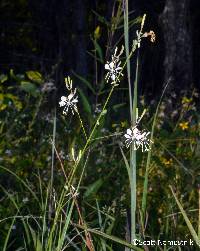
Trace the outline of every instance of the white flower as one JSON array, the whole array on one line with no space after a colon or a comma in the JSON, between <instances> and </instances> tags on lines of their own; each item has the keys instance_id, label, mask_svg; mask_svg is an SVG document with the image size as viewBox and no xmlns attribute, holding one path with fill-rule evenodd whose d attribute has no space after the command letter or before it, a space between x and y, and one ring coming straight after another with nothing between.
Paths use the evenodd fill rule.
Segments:
<instances>
[{"instance_id":1,"label":"white flower","mask_svg":"<svg viewBox=\"0 0 200 251\"><path fill-rule=\"evenodd\" d=\"M61 100L59 103L60 107L63 107L64 106L63 114L67 114L69 109L71 109L73 115L74 115L74 111L77 112L77 105L78 99L77 95L75 98L76 90L75 88L74 93L71 89L71 93L66 97L67 96L63 96L62 95Z\"/></svg>"},{"instance_id":2,"label":"white flower","mask_svg":"<svg viewBox=\"0 0 200 251\"><path fill-rule=\"evenodd\" d=\"M121 71L122 71L121 62L119 59L119 58L123 52L124 48L122 45L122 48L118 56L117 53L118 48L116 47L114 54L112 57L112 58L111 62L106 61L108 62L105 65L105 69L109 71L106 75L105 80L106 78L106 82L107 82L111 79L112 82L110 83L116 85L116 83L120 81L119 78L120 76L124 76L123 75Z\"/></svg>"},{"instance_id":3,"label":"white flower","mask_svg":"<svg viewBox=\"0 0 200 251\"><path fill-rule=\"evenodd\" d=\"M126 138L125 142L127 149L132 143L133 145L133 149L136 150L140 147L142 148L142 152L145 151L149 151L150 149L150 145L152 142L148 137L150 133L150 132L143 131L143 132L138 129L137 126L136 126L126 130L128 131L126 133L124 136Z\"/></svg>"},{"instance_id":4,"label":"white flower","mask_svg":"<svg viewBox=\"0 0 200 251\"><path fill-rule=\"evenodd\" d=\"M57 89L52 81L51 81L44 83L44 84L41 90L43 93L48 93L52 91Z\"/></svg>"},{"instance_id":5,"label":"white flower","mask_svg":"<svg viewBox=\"0 0 200 251\"><path fill-rule=\"evenodd\" d=\"M26 197L25 198L24 197L22 201L24 202L22 203L26 203L30 200Z\"/></svg>"}]
</instances>

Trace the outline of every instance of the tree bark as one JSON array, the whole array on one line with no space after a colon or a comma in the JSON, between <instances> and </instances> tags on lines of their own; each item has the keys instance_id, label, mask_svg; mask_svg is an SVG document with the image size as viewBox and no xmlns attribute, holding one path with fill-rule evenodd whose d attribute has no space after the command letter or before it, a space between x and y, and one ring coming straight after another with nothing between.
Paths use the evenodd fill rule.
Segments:
<instances>
[{"instance_id":1,"label":"tree bark","mask_svg":"<svg viewBox=\"0 0 200 251\"><path fill-rule=\"evenodd\" d=\"M171 84L171 89L174 89L176 91L187 88L192 84L192 52L191 31L189 15L189 10L190 0L183 0L179 1L171 0L166 0L164 10L160 17L161 26L162 28L165 46L164 71L164 84L166 84L169 80Z\"/></svg>"}]
</instances>

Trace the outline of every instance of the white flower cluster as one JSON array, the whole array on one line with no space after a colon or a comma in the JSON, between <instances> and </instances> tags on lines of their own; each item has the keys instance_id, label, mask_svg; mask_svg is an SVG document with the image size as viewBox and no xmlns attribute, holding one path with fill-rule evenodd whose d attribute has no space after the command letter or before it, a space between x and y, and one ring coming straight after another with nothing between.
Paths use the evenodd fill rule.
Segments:
<instances>
[{"instance_id":1,"label":"white flower cluster","mask_svg":"<svg viewBox=\"0 0 200 251\"><path fill-rule=\"evenodd\" d=\"M113 85L117 85L117 82L120 82L119 77L124 75L122 73L121 61L119 59L123 52L124 48L122 45L122 48L119 54L117 55L118 48L116 47L114 54L113 56L112 54L112 59L109 63L107 60L107 63L105 65L105 69L109 71L108 72L105 77L107 83L111 79L112 82L110 83Z\"/></svg>"},{"instance_id":2,"label":"white flower cluster","mask_svg":"<svg viewBox=\"0 0 200 251\"><path fill-rule=\"evenodd\" d=\"M73 92L72 87L72 79L71 81L70 77L66 77L68 78L65 78L65 83L67 88L70 92L71 93L67 96L63 96L61 97L61 101L59 103L60 107L64 107L63 112L63 114L67 114L69 110L69 108L74 116L74 112L78 112L77 108L78 98L79 97L75 96L76 92L76 87Z\"/></svg>"},{"instance_id":3,"label":"white flower cluster","mask_svg":"<svg viewBox=\"0 0 200 251\"><path fill-rule=\"evenodd\" d=\"M150 132L143 131L143 132L138 129L137 127L132 127L134 128L127 129L127 131L125 135L124 135L126 139L125 141L127 149L132 143L133 145L133 149L136 150L140 147L142 148L142 152L151 150L150 149L150 145L151 141L148 137L148 134L149 136Z\"/></svg>"},{"instance_id":4,"label":"white flower cluster","mask_svg":"<svg viewBox=\"0 0 200 251\"><path fill-rule=\"evenodd\" d=\"M137 127L142 117L142 115L136 123L136 126L132 127L128 129L127 130L125 135L123 136L127 139L125 139L125 143L127 148L130 147L131 144L133 144L133 149L136 150L140 148L140 147L142 148L142 152L147 151L149 151L151 148L151 143L153 143L151 139L149 138L150 132L146 131L140 131Z\"/></svg>"}]
</instances>

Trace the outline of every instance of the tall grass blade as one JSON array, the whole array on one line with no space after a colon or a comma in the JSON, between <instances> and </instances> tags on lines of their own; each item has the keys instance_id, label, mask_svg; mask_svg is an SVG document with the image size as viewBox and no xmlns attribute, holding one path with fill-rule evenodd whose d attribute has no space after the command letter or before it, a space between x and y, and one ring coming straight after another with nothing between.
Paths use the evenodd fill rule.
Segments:
<instances>
[{"instance_id":1,"label":"tall grass blade","mask_svg":"<svg viewBox=\"0 0 200 251\"><path fill-rule=\"evenodd\" d=\"M186 223L191 234L197 245L200 246L200 240L190 221L181 204L171 186L169 186L173 195L180 210Z\"/></svg>"},{"instance_id":2,"label":"tall grass blade","mask_svg":"<svg viewBox=\"0 0 200 251\"><path fill-rule=\"evenodd\" d=\"M126 167L129 179L129 183L131 180L130 166L127 159L122 148L120 146L120 150L123 157L125 163L125 167Z\"/></svg>"},{"instance_id":3,"label":"tall grass blade","mask_svg":"<svg viewBox=\"0 0 200 251\"><path fill-rule=\"evenodd\" d=\"M58 245L56 251L61 251L63 246L67 230L69 225L73 210L74 204L74 200L73 200L71 205L70 208L69 213L68 211L67 217L65 221L65 224L62 231L61 237L59 239Z\"/></svg>"},{"instance_id":4,"label":"tall grass blade","mask_svg":"<svg viewBox=\"0 0 200 251\"><path fill-rule=\"evenodd\" d=\"M199 204L198 207L199 205L198 212L198 237L200 240L200 185L198 188Z\"/></svg>"},{"instance_id":5,"label":"tall grass blade","mask_svg":"<svg viewBox=\"0 0 200 251\"><path fill-rule=\"evenodd\" d=\"M130 114L132 127L133 126L134 126L136 121L136 117L137 99L137 92L138 72L138 58L137 56L137 61L136 74L134 84L134 98L132 98L131 81L130 76L130 72L129 41L129 27L128 4L128 0L124 0L124 31L125 43L125 47L127 62L127 74L128 78L129 94ZM135 220L136 208L136 152L133 148L133 146L131 146L130 155L130 179L131 199L131 241L132 243L136 236L136 224Z\"/></svg>"},{"instance_id":6,"label":"tall grass blade","mask_svg":"<svg viewBox=\"0 0 200 251\"><path fill-rule=\"evenodd\" d=\"M56 137L56 107L55 109L54 115L53 126L53 133L52 148L51 165L51 170L50 187L50 194L49 209L48 216L49 220L51 218L52 210L52 201L51 197L53 189L54 172L54 167L55 153L55 149L54 149Z\"/></svg>"},{"instance_id":7,"label":"tall grass blade","mask_svg":"<svg viewBox=\"0 0 200 251\"><path fill-rule=\"evenodd\" d=\"M25 183L27 182L25 182L16 174L12 171L7 168L0 165L0 168L6 171L11 174L24 185L27 189L28 191L29 189L29 191L35 199L36 199L40 206L41 208L40 202L34 191L32 190L28 184Z\"/></svg>"},{"instance_id":8,"label":"tall grass blade","mask_svg":"<svg viewBox=\"0 0 200 251\"><path fill-rule=\"evenodd\" d=\"M132 92L131 87L130 70L130 61L129 54L130 56L129 45L129 23L128 6L128 0L125 0L124 3L124 32L125 46L126 58L128 59L127 62L127 74L129 90L129 95L130 111L130 115L132 121Z\"/></svg>"},{"instance_id":9,"label":"tall grass blade","mask_svg":"<svg viewBox=\"0 0 200 251\"><path fill-rule=\"evenodd\" d=\"M52 191L53 186L54 172L54 168L55 152L54 147L55 143L56 133L56 107L55 110L53 124L53 138L52 142L53 140L52 149L51 164L51 180L50 187L50 191ZM51 195L51 192L50 193Z\"/></svg>"},{"instance_id":10,"label":"tall grass blade","mask_svg":"<svg viewBox=\"0 0 200 251\"><path fill-rule=\"evenodd\" d=\"M7 247L11 232L13 226L15 221L15 216L12 221L8 231L6 237L4 244L3 249L2 251L6 251Z\"/></svg>"},{"instance_id":11,"label":"tall grass blade","mask_svg":"<svg viewBox=\"0 0 200 251\"><path fill-rule=\"evenodd\" d=\"M169 83L169 81L168 81L163 91L158 104L156 110L154 117L154 118L151 131L150 145L150 149L148 153L146 165L145 176L143 187L142 205L142 224L144 224L145 220L145 214L147 201L148 185L148 177L150 164L151 160L152 150L152 144L154 136L154 134L156 123L157 118L159 109L164 95L166 90Z\"/></svg>"},{"instance_id":12,"label":"tall grass blade","mask_svg":"<svg viewBox=\"0 0 200 251\"><path fill-rule=\"evenodd\" d=\"M87 228L83 226L77 224L73 224L73 225L78 227L79 228L87 230L87 231L100 236L107 239L115 242L122 245L122 246L132 248L130 249L138 251L142 251L144 250L140 248L123 240L122 240L119 238L115 236L109 235L98 230Z\"/></svg>"},{"instance_id":13,"label":"tall grass blade","mask_svg":"<svg viewBox=\"0 0 200 251\"><path fill-rule=\"evenodd\" d=\"M39 233L38 235L28 223L28 226L31 233L32 238L34 245L34 250L37 251L42 251L43 249L42 250L42 245L39 238Z\"/></svg>"}]
</instances>

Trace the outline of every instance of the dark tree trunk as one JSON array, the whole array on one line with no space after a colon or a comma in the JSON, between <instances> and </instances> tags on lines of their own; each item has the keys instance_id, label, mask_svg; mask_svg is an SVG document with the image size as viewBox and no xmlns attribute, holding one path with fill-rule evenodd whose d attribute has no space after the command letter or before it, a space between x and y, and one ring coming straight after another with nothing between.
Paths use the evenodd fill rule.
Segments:
<instances>
[{"instance_id":1,"label":"dark tree trunk","mask_svg":"<svg viewBox=\"0 0 200 251\"><path fill-rule=\"evenodd\" d=\"M75 37L73 42L74 46L73 51L74 49L75 67L75 72L84 78L86 78L88 73L87 58L87 11L87 7L86 7L88 3L87 1L79 0L74 0L73 3L72 7L73 13L73 29ZM86 88L82 83L82 82L77 79L76 82L80 85L82 89L86 89Z\"/></svg>"},{"instance_id":2,"label":"dark tree trunk","mask_svg":"<svg viewBox=\"0 0 200 251\"><path fill-rule=\"evenodd\" d=\"M176 91L187 88L192 84L192 53L191 30L189 14L189 8L190 0L183 0L179 1L171 0L166 0L165 7L163 12L160 17L161 26L163 33L164 40L165 46L164 71L164 84L170 80L171 85L172 84L170 89L174 89Z\"/></svg>"}]
</instances>

